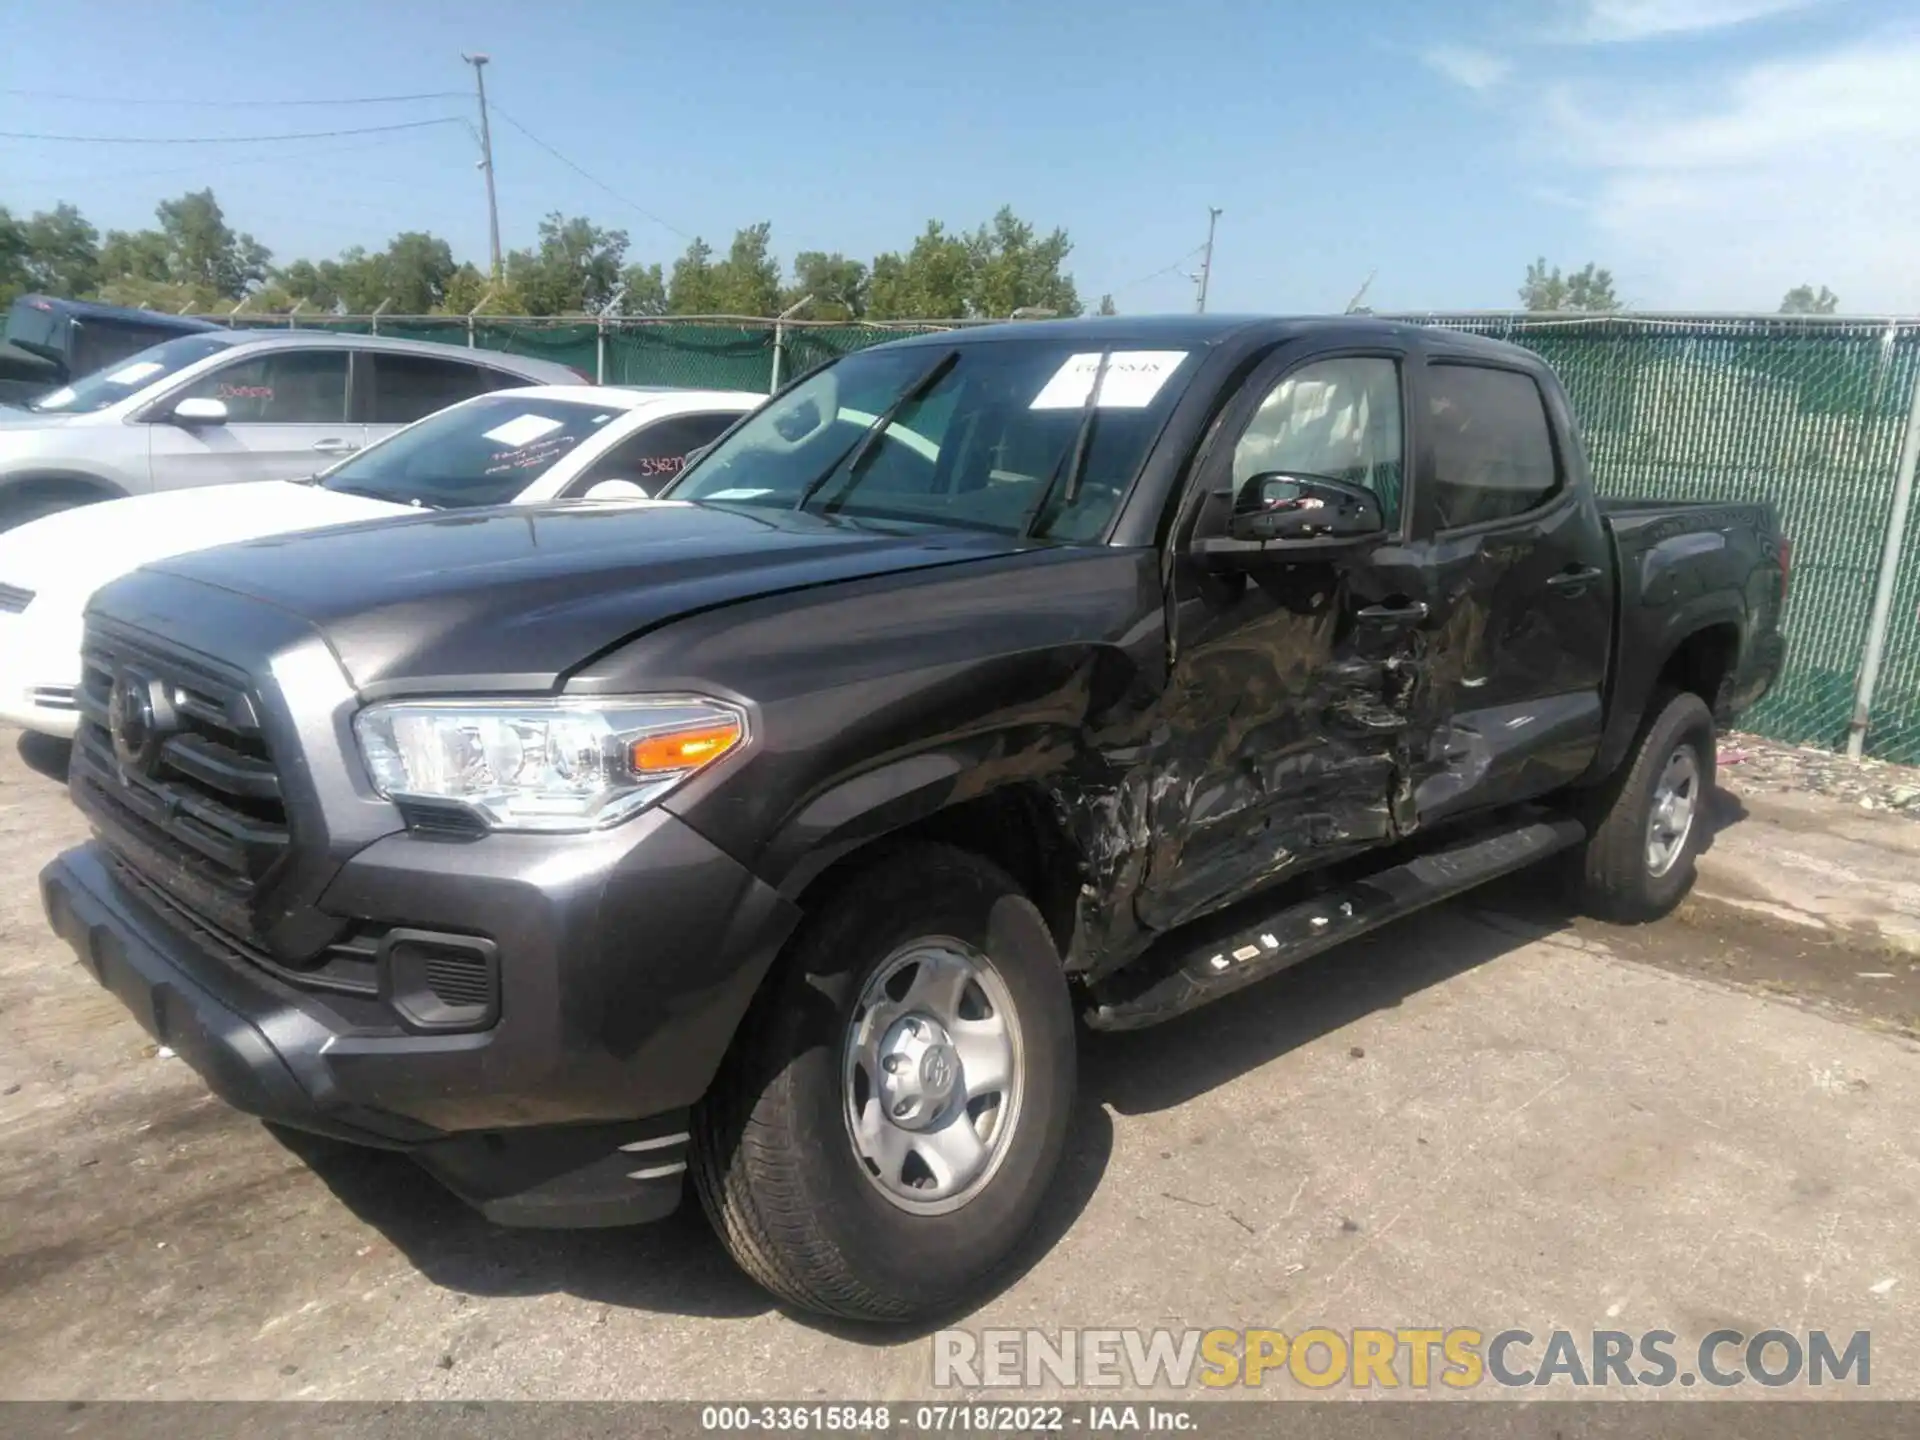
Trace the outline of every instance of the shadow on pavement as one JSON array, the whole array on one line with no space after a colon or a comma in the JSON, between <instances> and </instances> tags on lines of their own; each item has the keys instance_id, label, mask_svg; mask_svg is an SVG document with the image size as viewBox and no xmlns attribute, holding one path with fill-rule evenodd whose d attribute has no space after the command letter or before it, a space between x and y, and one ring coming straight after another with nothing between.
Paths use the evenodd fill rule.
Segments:
<instances>
[{"instance_id":1,"label":"shadow on pavement","mask_svg":"<svg viewBox=\"0 0 1920 1440\"><path fill-rule=\"evenodd\" d=\"M1017 1282L1069 1231L1100 1186L1114 1148L1113 1116L1151 1113L1179 1106L1324 1035L1534 941L1568 930L1573 918L1546 870L1536 868L1350 943L1170 1023L1137 1033L1081 1035L1080 1092L1067 1155L1034 1231L998 1284L1001 1290ZM712 1317L760 1315L776 1303L736 1269L706 1224L690 1188L678 1213L661 1224L630 1229L545 1232L497 1227L485 1221L401 1155L365 1150L299 1133L275 1130L282 1143L299 1155L355 1214L385 1234L429 1280L459 1292L490 1296L562 1292L616 1306ZM867 1345L911 1344L958 1315L911 1327L868 1327L790 1311L802 1323ZM1713 812L1718 827L1743 816L1737 801L1723 795Z\"/></svg>"}]
</instances>

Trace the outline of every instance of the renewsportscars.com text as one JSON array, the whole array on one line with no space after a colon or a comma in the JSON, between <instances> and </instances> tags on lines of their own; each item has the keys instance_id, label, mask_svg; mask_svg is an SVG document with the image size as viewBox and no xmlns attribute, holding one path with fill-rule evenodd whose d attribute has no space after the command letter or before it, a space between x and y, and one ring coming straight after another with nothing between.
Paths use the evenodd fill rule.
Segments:
<instances>
[{"instance_id":1,"label":"renewsportscars.com text","mask_svg":"<svg viewBox=\"0 0 1920 1440\"><path fill-rule=\"evenodd\" d=\"M1869 1386L1871 1334L1861 1330L1844 1336L1770 1329L1751 1334L1722 1329L1685 1343L1673 1332L1483 1330L1475 1328L1357 1328L1347 1331L1315 1326L1292 1333L1269 1329L1149 1330L1127 1329L939 1331L932 1338L932 1381L937 1388L1111 1387L1216 1389L1285 1383L1312 1389L1406 1390L1540 1387Z\"/></svg>"}]
</instances>

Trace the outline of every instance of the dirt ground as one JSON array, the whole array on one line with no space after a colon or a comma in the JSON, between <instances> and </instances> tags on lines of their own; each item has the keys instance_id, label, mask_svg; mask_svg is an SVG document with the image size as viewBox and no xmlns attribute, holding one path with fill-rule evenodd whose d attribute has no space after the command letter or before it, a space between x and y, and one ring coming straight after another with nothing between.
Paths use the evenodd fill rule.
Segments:
<instances>
[{"instance_id":1,"label":"dirt ground","mask_svg":"<svg viewBox=\"0 0 1920 1440\"><path fill-rule=\"evenodd\" d=\"M1912 1136L1920 1102L1920 971L1845 940L1700 901L1661 925L1625 931L1570 918L1534 879L1524 876L1297 968L1240 997L1154 1031L1088 1039L1071 1155L1019 1277L960 1324L965 1327L1273 1326L1667 1329L1694 1340L1715 1328L1872 1331L1872 1397L1920 1398L1920 1162ZM189 1069L157 1049L44 928L33 877L46 859L84 833L46 751L0 732L0 1398L911 1398L931 1393L929 1336L854 1330L784 1313L735 1272L693 1207L646 1231L543 1234L490 1228L400 1158L274 1132L211 1101Z\"/></svg>"}]
</instances>

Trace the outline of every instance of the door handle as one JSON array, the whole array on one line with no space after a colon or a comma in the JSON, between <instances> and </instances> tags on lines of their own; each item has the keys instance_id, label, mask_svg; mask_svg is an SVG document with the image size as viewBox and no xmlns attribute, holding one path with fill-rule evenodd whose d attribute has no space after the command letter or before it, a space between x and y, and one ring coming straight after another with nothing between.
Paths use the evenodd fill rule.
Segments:
<instances>
[{"instance_id":1,"label":"door handle","mask_svg":"<svg viewBox=\"0 0 1920 1440\"><path fill-rule=\"evenodd\" d=\"M1374 605L1362 608L1357 613L1356 619L1364 622L1390 624L1416 624L1427 619L1431 608L1424 602L1414 601L1401 605Z\"/></svg>"},{"instance_id":2,"label":"door handle","mask_svg":"<svg viewBox=\"0 0 1920 1440\"><path fill-rule=\"evenodd\" d=\"M359 448L356 444L349 440L341 438L324 438L314 442L311 448L317 452L325 454L344 454L353 452Z\"/></svg>"},{"instance_id":3,"label":"door handle","mask_svg":"<svg viewBox=\"0 0 1920 1440\"><path fill-rule=\"evenodd\" d=\"M1550 588L1564 592L1580 590L1600 579L1603 573L1598 567L1584 566L1562 570L1548 578L1545 583Z\"/></svg>"}]
</instances>

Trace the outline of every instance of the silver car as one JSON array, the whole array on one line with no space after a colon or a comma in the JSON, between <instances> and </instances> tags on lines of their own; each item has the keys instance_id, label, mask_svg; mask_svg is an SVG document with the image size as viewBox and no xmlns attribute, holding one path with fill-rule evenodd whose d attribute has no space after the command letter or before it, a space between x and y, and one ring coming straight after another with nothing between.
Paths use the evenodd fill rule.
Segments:
<instances>
[{"instance_id":1,"label":"silver car","mask_svg":"<svg viewBox=\"0 0 1920 1440\"><path fill-rule=\"evenodd\" d=\"M0 531L82 503L186 487L304 477L423 416L480 393L530 384L576 384L589 377L561 364L434 343L309 331L234 330L187 335L161 343L41 398L25 409L0 408Z\"/></svg>"}]
</instances>

